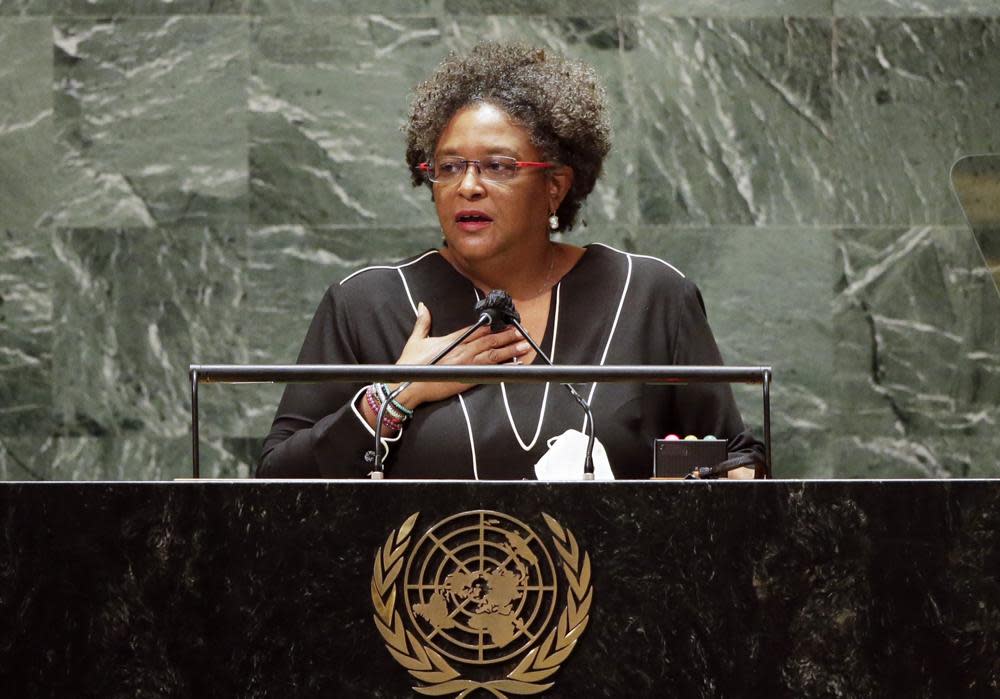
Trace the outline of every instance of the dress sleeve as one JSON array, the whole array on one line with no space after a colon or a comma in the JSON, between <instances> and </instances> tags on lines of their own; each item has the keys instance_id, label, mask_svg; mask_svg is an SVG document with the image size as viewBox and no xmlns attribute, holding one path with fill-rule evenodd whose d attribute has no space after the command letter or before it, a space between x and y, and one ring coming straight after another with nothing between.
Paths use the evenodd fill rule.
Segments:
<instances>
[{"instance_id":1,"label":"dress sleeve","mask_svg":"<svg viewBox=\"0 0 1000 699\"><path fill-rule=\"evenodd\" d=\"M688 384L678 388L675 394L676 403L672 411L678 418L681 436L692 433L700 437L710 434L728 439L727 449L731 457L738 455L748 455L758 463L764 463L764 446L745 426L734 398L731 386L726 383ZM724 365L723 360L708 322L705 306L699 290L693 282L686 282L683 287L673 335L674 339L672 363L676 365Z\"/></svg>"},{"instance_id":2,"label":"dress sleeve","mask_svg":"<svg viewBox=\"0 0 1000 699\"><path fill-rule=\"evenodd\" d=\"M365 459L373 457L374 432L358 411L356 405L366 384L338 382L291 383L286 386L269 434L265 440L256 475L260 478L362 478L371 470L372 464ZM297 364L359 364L359 354L344 303L337 304L337 287L333 286L326 292L313 318L297 360ZM399 438L383 439L386 454L389 442Z\"/></svg>"}]
</instances>

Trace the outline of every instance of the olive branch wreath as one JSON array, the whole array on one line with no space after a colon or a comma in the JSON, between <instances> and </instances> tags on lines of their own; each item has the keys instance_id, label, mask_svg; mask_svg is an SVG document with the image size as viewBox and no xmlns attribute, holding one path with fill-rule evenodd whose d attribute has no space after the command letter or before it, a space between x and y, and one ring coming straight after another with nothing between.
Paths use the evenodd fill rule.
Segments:
<instances>
[{"instance_id":1,"label":"olive branch wreath","mask_svg":"<svg viewBox=\"0 0 1000 699\"><path fill-rule=\"evenodd\" d=\"M553 535L553 542L562 561L562 568L569 584L567 603L560 616L559 621L540 644L530 649L520 662L504 679L481 682L463 678L442 655L432 648L423 646L412 632L405 627L396 606L396 581L403 567L411 533L420 513L414 513L396 530L390 532L384 544L376 553L371 588L371 595L375 610L374 621L392 656L416 679L428 684L412 688L418 693L437 697L456 692L456 699L461 699L477 689L486 690L499 699L507 699L507 694L523 696L538 694L553 687L555 682L543 682L555 673L569 656L587 625L593 596L589 554L581 551L573 534L547 514L541 514Z\"/></svg>"}]
</instances>

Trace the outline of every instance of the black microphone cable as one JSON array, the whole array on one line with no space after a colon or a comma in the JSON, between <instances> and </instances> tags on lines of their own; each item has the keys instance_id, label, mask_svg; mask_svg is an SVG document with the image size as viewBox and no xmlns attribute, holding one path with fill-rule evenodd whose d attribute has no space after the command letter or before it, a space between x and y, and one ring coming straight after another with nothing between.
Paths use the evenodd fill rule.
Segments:
<instances>
[{"instance_id":1,"label":"black microphone cable","mask_svg":"<svg viewBox=\"0 0 1000 699\"><path fill-rule=\"evenodd\" d=\"M549 366L555 366L551 360L522 326L520 322L520 317L509 294L501 290L492 290L476 307L478 311L481 305L488 308L485 313L491 313L495 310L499 311L500 318L490 325L494 332L508 325L514 325L540 358ZM584 480L594 480L593 452L596 435L596 430L591 409L588 402L584 399L571 384L565 383L563 385L584 410L587 423L590 427L584 465Z\"/></svg>"}]
</instances>

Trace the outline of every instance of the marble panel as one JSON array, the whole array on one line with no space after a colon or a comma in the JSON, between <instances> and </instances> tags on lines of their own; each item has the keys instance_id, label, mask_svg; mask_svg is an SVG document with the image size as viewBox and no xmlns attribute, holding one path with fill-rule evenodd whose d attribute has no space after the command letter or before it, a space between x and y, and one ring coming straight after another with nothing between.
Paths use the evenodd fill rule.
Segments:
<instances>
[{"instance_id":1,"label":"marble panel","mask_svg":"<svg viewBox=\"0 0 1000 699\"><path fill-rule=\"evenodd\" d=\"M246 220L247 164L246 97L248 31L246 19L213 17L144 18L119 20L59 19L55 26L56 121L63 179L59 206L52 212L51 221L60 227L153 227L159 224L237 222Z\"/></svg>"},{"instance_id":2,"label":"marble panel","mask_svg":"<svg viewBox=\"0 0 1000 699\"><path fill-rule=\"evenodd\" d=\"M51 5L54 0L0 0L0 16L29 15L46 15L51 13Z\"/></svg>"},{"instance_id":3,"label":"marble panel","mask_svg":"<svg viewBox=\"0 0 1000 699\"><path fill-rule=\"evenodd\" d=\"M0 106L0 179L0 227L29 227L35 224L50 204L54 160L53 139L54 135L52 93L51 20L44 18L14 19L0 19Z\"/></svg>"},{"instance_id":4,"label":"marble panel","mask_svg":"<svg viewBox=\"0 0 1000 699\"><path fill-rule=\"evenodd\" d=\"M847 229L836 232L838 274L834 311L834 361L837 389L838 475L852 477L995 477L1000 475L996 454L1000 446L1000 300L970 232L962 226L865 229Z\"/></svg>"},{"instance_id":5,"label":"marble panel","mask_svg":"<svg viewBox=\"0 0 1000 699\"><path fill-rule=\"evenodd\" d=\"M437 227L361 228L308 228L300 226L275 226L252 229L248 234L249 259L247 285L247 297L249 326L263 330L248 338L249 359L255 363L294 363L313 315L326 289L355 271L369 266L391 264L439 245L441 238Z\"/></svg>"},{"instance_id":6,"label":"marble panel","mask_svg":"<svg viewBox=\"0 0 1000 699\"><path fill-rule=\"evenodd\" d=\"M996 15L1000 14L1000 4L995 0L833 0L835 13L839 16L897 16L908 17L923 16Z\"/></svg>"},{"instance_id":7,"label":"marble panel","mask_svg":"<svg viewBox=\"0 0 1000 699\"><path fill-rule=\"evenodd\" d=\"M47 430L51 426L52 384L52 304L50 234L34 230L23 232L0 228L0 436Z\"/></svg>"},{"instance_id":8,"label":"marble panel","mask_svg":"<svg viewBox=\"0 0 1000 699\"><path fill-rule=\"evenodd\" d=\"M835 472L829 451L833 385L832 326L831 308L833 237L831 229L727 227L639 227L625 244L632 251L665 259L700 286L709 320L727 365L774 366L771 402L773 471L776 478L829 477ZM737 386L733 389L746 422L762 438L762 394L760 386Z\"/></svg>"},{"instance_id":9,"label":"marble panel","mask_svg":"<svg viewBox=\"0 0 1000 699\"><path fill-rule=\"evenodd\" d=\"M833 15L834 0L740 0L736 3L732 0L639 0L639 10L640 14L652 14L665 16L713 17L820 17Z\"/></svg>"},{"instance_id":10,"label":"marble panel","mask_svg":"<svg viewBox=\"0 0 1000 699\"><path fill-rule=\"evenodd\" d=\"M1000 18L915 19L838 19L834 50L836 57L835 68L834 129L837 146L835 167L845 174L835 197L839 204L838 220L854 224L933 224L962 222L961 211L949 186L949 172L956 159L963 154L1000 151L1000 129L996 128L1000 97Z\"/></svg>"},{"instance_id":11,"label":"marble panel","mask_svg":"<svg viewBox=\"0 0 1000 699\"><path fill-rule=\"evenodd\" d=\"M260 224L351 225L433 225L436 219L426 190L412 188L403 158L405 146L401 130L407 107L407 95L418 81L425 79L450 49L466 50L481 39L518 39L557 49L592 63L606 80L614 107L624 105L620 53L635 40L629 24L614 19L493 17L485 24L475 19L356 17L297 18L261 18L255 22L252 37L251 124L251 215ZM623 139L606 167L606 174L582 215L583 220L634 220L636 207L623 184L631 165L631 112L616 109L615 125Z\"/></svg>"},{"instance_id":12,"label":"marble panel","mask_svg":"<svg viewBox=\"0 0 1000 699\"><path fill-rule=\"evenodd\" d=\"M284 387L274 384L202 384L199 390L200 421L200 437L203 444L210 442L208 447L223 455L231 449L226 445L221 446L219 440L248 439L257 444L248 450L253 453L255 459L259 452L260 443L268 433ZM236 358L228 357L217 360L213 363L234 364L259 363L294 363L294 358L285 361L263 362L245 359L242 347ZM252 345L256 337L255 333L247 332L240 342ZM246 452L245 445L236 445L235 449L242 455ZM297 341L300 345L305 335L306 324ZM269 334L268 330L260 334Z\"/></svg>"},{"instance_id":13,"label":"marble panel","mask_svg":"<svg viewBox=\"0 0 1000 699\"><path fill-rule=\"evenodd\" d=\"M834 127L831 111L831 21L826 19L774 18L740 19L682 19L659 16L639 17L639 50L625 56L630 102L638 114L638 182L641 221L652 224L789 224L830 222L835 214L836 172L829 169L834 155Z\"/></svg>"},{"instance_id":14,"label":"marble panel","mask_svg":"<svg viewBox=\"0 0 1000 699\"><path fill-rule=\"evenodd\" d=\"M208 14L240 14L243 10L247 0L50 0L53 5L53 13L57 15L78 17L87 16L111 17L135 15L185 15Z\"/></svg>"},{"instance_id":15,"label":"marble panel","mask_svg":"<svg viewBox=\"0 0 1000 699\"><path fill-rule=\"evenodd\" d=\"M36 462L37 458L37 443L33 440L8 436L0 435L0 481L28 481L45 480L44 475Z\"/></svg>"},{"instance_id":16,"label":"marble panel","mask_svg":"<svg viewBox=\"0 0 1000 699\"><path fill-rule=\"evenodd\" d=\"M326 15L366 15L381 14L391 16L430 16L440 14L443 0L260 0L246 0L248 13L260 15L316 17Z\"/></svg>"},{"instance_id":17,"label":"marble panel","mask_svg":"<svg viewBox=\"0 0 1000 699\"><path fill-rule=\"evenodd\" d=\"M514 15L592 17L597 16L606 17L634 14L638 8L638 0L610 3L597 0L505 0L388 0L341 0L337 3L326 0L248 0L248 8L251 13L263 15L298 15L305 16L328 15L361 15L382 14L391 16Z\"/></svg>"},{"instance_id":18,"label":"marble panel","mask_svg":"<svg viewBox=\"0 0 1000 699\"><path fill-rule=\"evenodd\" d=\"M541 3L537 0L444 0L444 13L458 15L478 14L483 15L536 15L549 17L564 16L581 17L610 16L635 14L638 10L639 0L624 0L609 3L604 0L545 0Z\"/></svg>"},{"instance_id":19,"label":"marble panel","mask_svg":"<svg viewBox=\"0 0 1000 699\"><path fill-rule=\"evenodd\" d=\"M412 188L403 158L405 146L400 128L405 111L407 90L441 57L440 30L434 18L413 18L405 20L359 17L344 17L259 19L252 30L252 72L250 106L252 219L260 223L348 224L410 222L418 225L434 223L435 216L426 190Z\"/></svg>"},{"instance_id":20,"label":"marble panel","mask_svg":"<svg viewBox=\"0 0 1000 699\"><path fill-rule=\"evenodd\" d=\"M61 481L89 481L94 480L117 481L129 480L142 481L190 478L192 474L191 438L162 438L139 432L127 435L92 437L66 437L55 435L28 435L12 437L0 437L0 480ZM201 477L248 478L253 472L251 453L244 440L215 437L207 437L201 441Z\"/></svg>"},{"instance_id":21,"label":"marble panel","mask_svg":"<svg viewBox=\"0 0 1000 699\"><path fill-rule=\"evenodd\" d=\"M197 227L150 230L60 230L55 242L56 265L54 297L54 375L59 391L54 403L61 436L89 437L182 439L190 430L189 363L248 363L249 356L244 339L252 330L242 309L245 290L245 234ZM208 391L201 402L203 429L207 436L221 437L240 433L244 408L235 394Z\"/></svg>"}]
</instances>

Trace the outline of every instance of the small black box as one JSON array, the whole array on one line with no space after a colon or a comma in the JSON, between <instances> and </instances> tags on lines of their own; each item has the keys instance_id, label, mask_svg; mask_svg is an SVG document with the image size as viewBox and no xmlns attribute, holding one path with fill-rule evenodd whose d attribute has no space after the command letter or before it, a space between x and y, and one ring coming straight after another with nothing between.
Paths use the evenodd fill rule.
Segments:
<instances>
[{"instance_id":1,"label":"small black box","mask_svg":"<svg viewBox=\"0 0 1000 699\"><path fill-rule=\"evenodd\" d=\"M727 459L727 442L723 440L655 440L653 478L682 478L697 468L715 466Z\"/></svg>"}]
</instances>

